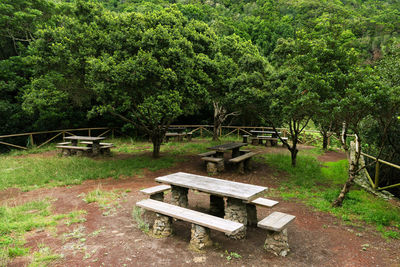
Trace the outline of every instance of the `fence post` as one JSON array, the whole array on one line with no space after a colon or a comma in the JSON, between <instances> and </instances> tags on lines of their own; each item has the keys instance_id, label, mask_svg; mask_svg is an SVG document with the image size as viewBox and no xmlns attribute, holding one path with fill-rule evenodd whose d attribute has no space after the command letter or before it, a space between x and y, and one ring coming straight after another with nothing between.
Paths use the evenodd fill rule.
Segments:
<instances>
[{"instance_id":1,"label":"fence post","mask_svg":"<svg viewBox=\"0 0 400 267\"><path fill-rule=\"evenodd\" d=\"M91 129L88 129L88 135L90 138L91 134Z\"/></svg>"},{"instance_id":2,"label":"fence post","mask_svg":"<svg viewBox=\"0 0 400 267\"><path fill-rule=\"evenodd\" d=\"M62 132L63 140L65 139L65 132L64 131Z\"/></svg>"},{"instance_id":3,"label":"fence post","mask_svg":"<svg viewBox=\"0 0 400 267\"><path fill-rule=\"evenodd\" d=\"M237 131L237 138L239 141L240 137L240 128L238 128Z\"/></svg>"},{"instance_id":4,"label":"fence post","mask_svg":"<svg viewBox=\"0 0 400 267\"><path fill-rule=\"evenodd\" d=\"M31 146L35 145L34 144L33 136L34 135L30 134L30 138Z\"/></svg>"},{"instance_id":5,"label":"fence post","mask_svg":"<svg viewBox=\"0 0 400 267\"><path fill-rule=\"evenodd\" d=\"M379 181L379 173L380 165L378 160L376 163L375 170L374 189L378 187Z\"/></svg>"},{"instance_id":6,"label":"fence post","mask_svg":"<svg viewBox=\"0 0 400 267\"><path fill-rule=\"evenodd\" d=\"M201 126L200 131L200 135L202 139L203 137L203 128Z\"/></svg>"}]
</instances>

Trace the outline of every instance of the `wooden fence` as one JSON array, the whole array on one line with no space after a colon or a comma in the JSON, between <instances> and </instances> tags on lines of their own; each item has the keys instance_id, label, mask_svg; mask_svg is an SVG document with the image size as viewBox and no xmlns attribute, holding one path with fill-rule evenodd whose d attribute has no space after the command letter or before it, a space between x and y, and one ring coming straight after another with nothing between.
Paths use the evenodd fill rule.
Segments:
<instances>
[{"instance_id":1,"label":"wooden fence","mask_svg":"<svg viewBox=\"0 0 400 267\"><path fill-rule=\"evenodd\" d=\"M92 136L92 131L99 130L104 131L99 135L96 136L100 137L110 132L113 138L114 136L115 129L106 127L98 127L94 128L90 128L68 129L61 130L45 131L35 132L15 134L5 135L0 136L0 144L17 148L22 149L28 149L28 146L23 146L2 141L7 138L9 139L17 137L25 137L29 138L29 142L31 146L35 145L35 136L49 134L54 134L52 137L47 139L36 146L38 148L39 148L55 139L60 136L65 137L65 135L74 135L73 132L87 131L88 136Z\"/></svg>"},{"instance_id":2,"label":"wooden fence","mask_svg":"<svg viewBox=\"0 0 400 267\"><path fill-rule=\"evenodd\" d=\"M364 173L366 173L370 183L373 188L377 190L383 190L400 186L400 183L387 186L383 187L378 187L379 185L380 165L383 164L400 170L400 166L377 158L362 152L361 153L362 155L376 161L375 169L375 173L374 182L367 171Z\"/></svg>"},{"instance_id":3,"label":"wooden fence","mask_svg":"<svg viewBox=\"0 0 400 267\"><path fill-rule=\"evenodd\" d=\"M30 146L36 145L37 149L59 137L63 138L67 135L74 135L75 132L87 132L88 137L92 135L92 131L105 130L99 136L103 136L106 134L111 132L112 137L114 137L114 133L118 129L105 127L96 127L92 128L88 128L70 129L46 131L35 132L15 134L3 135L0 136L0 144L21 149L27 149L30 147L11 143L11 141L7 142L3 140L19 137L28 137ZM253 126L222 126L218 134L221 138L229 136L236 135L238 140L244 134L251 134L250 130L273 130L273 127ZM175 127L186 128L191 133L199 132L201 138L206 134L213 135L213 125L171 125L171 127ZM39 143L37 138L34 137L41 135L46 135L48 134L55 134L50 138L48 138L44 141ZM283 136L286 137L290 135L288 130L285 128L277 128L277 130L282 132ZM319 133L319 131L313 130L306 130L302 133L305 141L306 137L306 133ZM304 144L308 144L323 138L319 136L314 139L305 142Z\"/></svg>"}]
</instances>

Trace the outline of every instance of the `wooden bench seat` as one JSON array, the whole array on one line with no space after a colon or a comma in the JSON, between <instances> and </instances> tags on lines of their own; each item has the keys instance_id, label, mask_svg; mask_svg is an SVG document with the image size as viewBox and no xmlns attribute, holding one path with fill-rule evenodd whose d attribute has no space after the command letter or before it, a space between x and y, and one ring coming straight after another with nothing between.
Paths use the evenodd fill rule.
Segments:
<instances>
[{"instance_id":1,"label":"wooden bench seat","mask_svg":"<svg viewBox=\"0 0 400 267\"><path fill-rule=\"evenodd\" d=\"M278 204L280 202L272 200L260 197L261 198L254 199L256 200L251 201L251 204L253 204L266 207L270 208Z\"/></svg>"},{"instance_id":2,"label":"wooden bench seat","mask_svg":"<svg viewBox=\"0 0 400 267\"><path fill-rule=\"evenodd\" d=\"M207 157L203 157L200 159L206 162L206 164L207 172L211 174L215 174L224 170L224 160L223 158Z\"/></svg>"},{"instance_id":3,"label":"wooden bench seat","mask_svg":"<svg viewBox=\"0 0 400 267\"><path fill-rule=\"evenodd\" d=\"M72 143L70 142L61 142L56 144L59 146L68 145Z\"/></svg>"},{"instance_id":4,"label":"wooden bench seat","mask_svg":"<svg viewBox=\"0 0 400 267\"><path fill-rule=\"evenodd\" d=\"M114 147L114 144L112 143L105 143L101 142L100 144L99 142L100 146L109 146ZM79 143L83 144L92 145L93 143L94 142L87 141L83 141Z\"/></svg>"},{"instance_id":5,"label":"wooden bench seat","mask_svg":"<svg viewBox=\"0 0 400 267\"><path fill-rule=\"evenodd\" d=\"M295 218L295 216L280 212L273 212L268 216L259 222L258 222L257 226L264 229L268 229L264 247L267 251L272 253L276 255L285 256L290 251L288 242L287 229L288 224L292 222Z\"/></svg>"},{"instance_id":6,"label":"wooden bench seat","mask_svg":"<svg viewBox=\"0 0 400 267\"><path fill-rule=\"evenodd\" d=\"M73 146L59 145L61 146L56 146L57 148L68 149L78 150L82 150L87 151L92 149L89 147Z\"/></svg>"},{"instance_id":7,"label":"wooden bench seat","mask_svg":"<svg viewBox=\"0 0 400 267\"><path fill-rule=\"evenodd\" d=\"M148 188L140 190L140 192L146 195L150 195L150 198L156 200L163 201L164 199L164 191L170 190L172 186L168 185L157 185L159 186L155 186Z\"/></svg>"},{"instance_id":8,"label":"wooden bench seat","mask_svg":"<svg viewBox=\"0 0 400 267\"><path fill-rule=\"evenodd\" d=\"M137 206L150 211L156 212L157 216L153 226L153 234L156 236L168 236L172 234L172 218L174 218L192 223L192 234L190 244L197 249L202 249L212 244L209 234L209 229L213 229L219 231L229 234L234 234L243 229L244 225L240 223L228 220L218 217L196 211L151 199L145 199L147 200L142 200L136 203Z\"/></svg>"},{"instance_id":9,"label":"wooden bench seat","mask_svg":"<svg viewBox=\"0 0 400 267\"><path fill-rule=\"evenodd\" d=\"M257 154L256 152L250 152L231 159L230 158L229 162L236 163L238 163L238 172L242 174L246 171L244 170L250 170L250 158Z\"/></svg>"},{"instance_id":10,"label":"wooden bench seat","mask_svg":"<svg viewBox=\"0 0 400 267\"><path fill-rule=\"evenodd\" d=\"M209 151L207 152L206 152L198 154L198 156L202 157L206 157L211 156L216 154L216 151Z\"/></svg>"}]
</instances>

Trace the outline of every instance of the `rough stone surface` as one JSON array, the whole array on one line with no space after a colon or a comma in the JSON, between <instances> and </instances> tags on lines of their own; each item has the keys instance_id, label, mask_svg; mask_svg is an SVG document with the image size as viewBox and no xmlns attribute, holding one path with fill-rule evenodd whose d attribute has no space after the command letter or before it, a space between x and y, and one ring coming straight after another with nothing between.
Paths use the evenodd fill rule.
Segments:
<instances>
[{"instance_id":1,"label":"rough stone surface","mask_svg":"<svg viewBox=\"0 0 400 267\"><path fill-rule=\"evenodd\" d=\"M256 206L252 204L246 204L247 214L247 225L252 226L256 226L257 224L257 213Z\"/></svg>"},{"instance_id":2,"label":"rough stone surface","mask_svg":"<svg viewBox=\"0 0 400 267\"><path fill-rule=\"evenodd\" d=\"M286 256L290 250L288 242L287 229L283 229L283 230L279 232L271 231L267 230L267 237L265 241L264 247L266 251L272 253L277 256Z\"/></svg>"},{"instance_id":3,"label":"rough stone surface","mask_svg":"<svg viewBox=\"0 0 400 267\"><path fill-rule=\"evenodd\" d=\"M192 224L191 235L190 246L195 249L197 250L201 250L206 248L212 246L212 242L210 238L210 230L211 229L200 226L201 225Z\"/></svg>"},{"instance_id":4,"label":"rough stone surface","mask_svg":"<svg viewBox=\"0 0 400 267\"><path fill-rule=\"evenodd\" d=\"M218 196L212 195L210 195L210 214L216 216L220 217L224 217L224 213L225 203L223 198Z\"/></svg>"},{"instance_id":5,"label":"rough stone surface","mask_svg":"<svg viewBox=\"0 0 400 267\"><path fill-rule=\"evenodd\" d=\"M164 201L164 192L158 192L160 193L153 194L150 196L150 200L151 199L159 201Z\"/></svg>"},{"instance_id":6,"label":"rough stone surface","mask_svg":"<svg viewBox=\"0 0 400 267\"><path fill-rule=\"evenodd\" d=\"M173 232L172 227L172 218L167 216L162 215L157 213L156 216L156 218L153 225L153 235L157 236L158 237L166 237L170 236Z\"/></svg>"},{"instance_id":7,"label":"rough stone surface","mask_svg":"<svg viewBox=\"0 0 400 267\"><path fill-rule=\"evenodd\" d=\"M188 199L187 195L188 193L188 189L186 188L175 186L172 185L171 190L171 204L179 206L186 208L188 207Z\"/></svg>"},{"instance_id":8,"label":"rough stone surface","mask_svg":"<svg viewBox=\"0 0 400 267\"><path fill-rule=\"evenodd\" d=\"M218 173L218 171L217 164L213 162L207 162L207 173L212 174L210 175L214 175Z\"/></svg>"},{"instance_id":9,"label":"rough stone surface","mask_svg":"<svg viewBox=\"0 0 400 267\"><path fill-rule=\"evenodd\" d=\"M234 234L226 234L227 236L232 238L235 239L244 239L246 235L247 215L247 211L246 204L241 201L243 200L240 200L232 198L228 198L227 201L224 218L233 221L241 223L244 225L244 228L240 231Z\"/></svg>"},{"instance_id":10,"label":"rough stone surface","mask_svg":"<svg viewBox=\"0 0 400 267\"><path fill-rule=\"evenodd\" d=\"M238 173L240 174L244 174L245 172L244 162L242 161L238 163Z\"/></svg>"}]
</instances>

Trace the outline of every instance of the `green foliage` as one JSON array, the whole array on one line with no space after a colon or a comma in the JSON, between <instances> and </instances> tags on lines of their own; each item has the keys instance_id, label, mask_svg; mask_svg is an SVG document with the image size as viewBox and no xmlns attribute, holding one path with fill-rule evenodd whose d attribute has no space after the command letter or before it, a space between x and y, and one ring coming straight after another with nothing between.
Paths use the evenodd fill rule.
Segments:
<instances>
[{"instance_id":1,"label":"green foliage","mask_svg":"<svg viewBox=\"0 0 400 267\"><path fill-rule=\"evenodd\" d=\"M284 182L277 192L286 200L297 199L319 210L331 213L337 217L345 221L356 224L360 221L370 224L375 225L380 232L386 237L397 238L400 236L399 228L395 226L400 224L400 215L399 208L389 204L387 201L377 198L362 190L354 189L349 192L341 208L333 208L331 205L332 201L336 198L340 190L340 185L346 181L348 164L346 160L335 162L329 162L322 165L314 157L299 155L299 165L295 168L291 168L289 155L269 154L264 156L267 163L288 174L288 181Z\"/></svg>"},{"instance_id":2,"label":"green foliage","mask_svg":"<svg viewBox=\"0 0 400 267\"><path fill-rule=\"evenodd\" d=\"M147 233L149 232L149 224L144 221L142 217L145 211L138 207L134 207L133 212L132 210L132 215L133 219L137 224L139 229L144 232Z\"/></svg>"}]
</instances>

